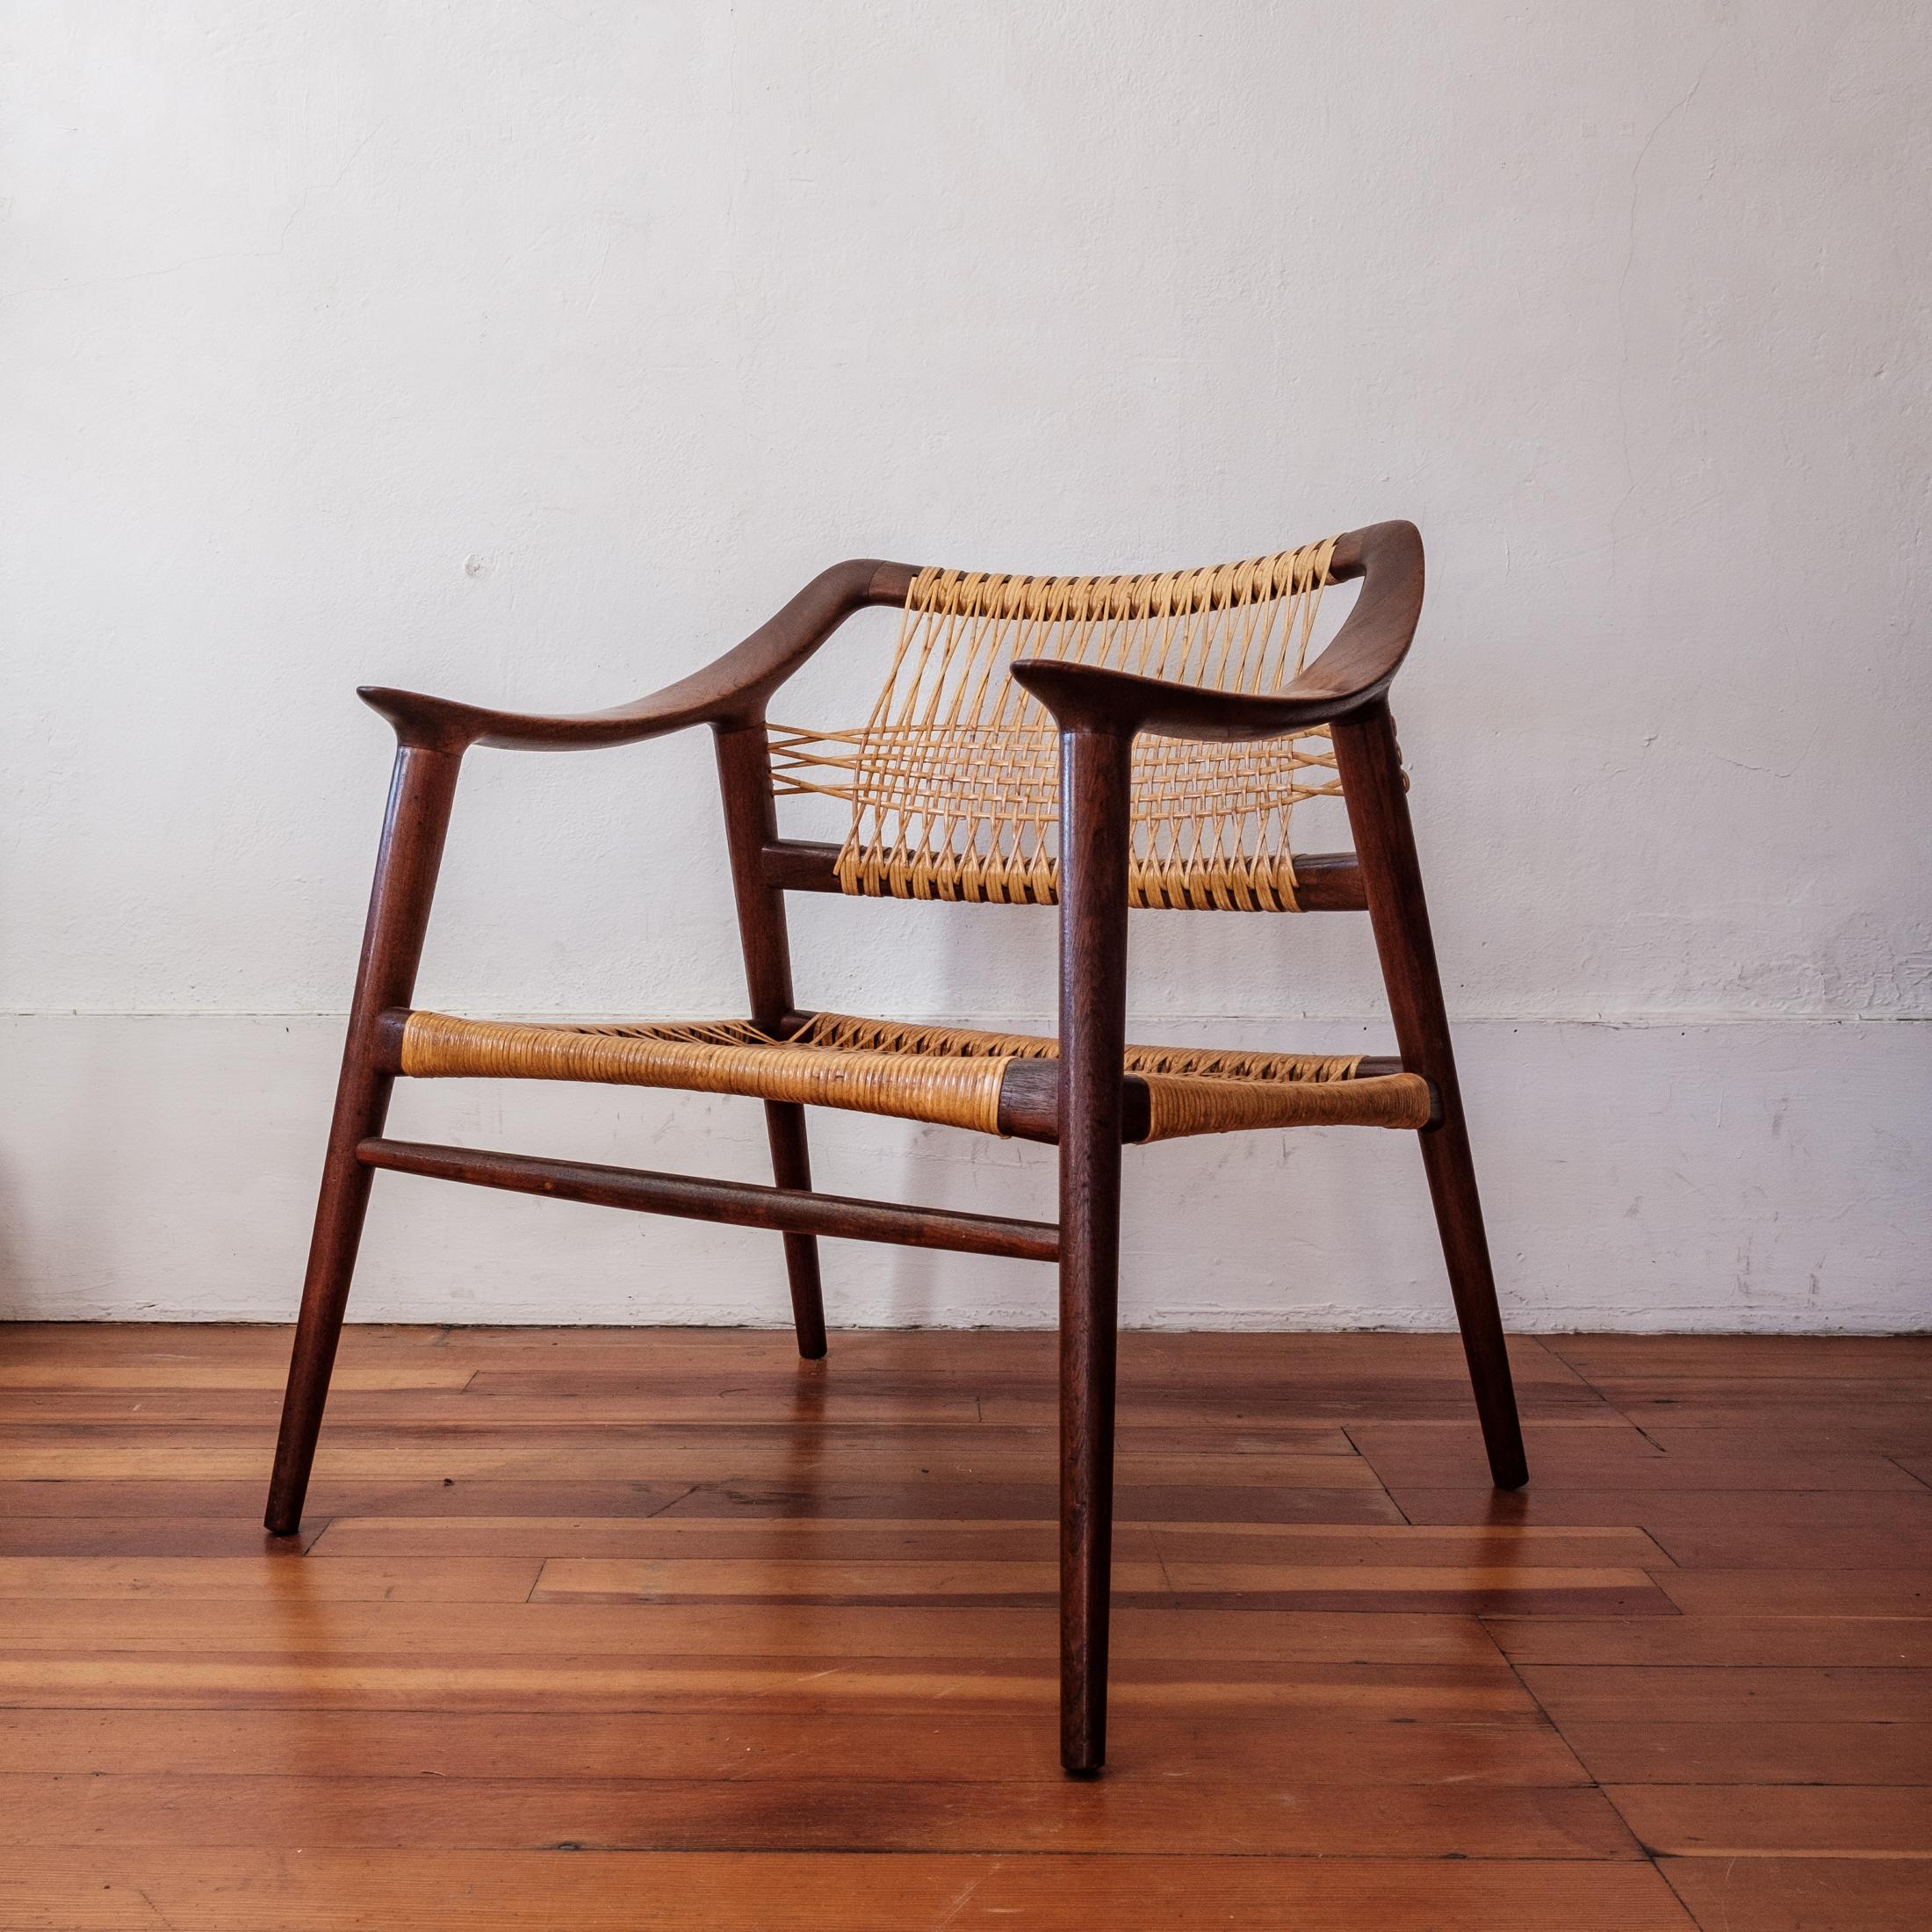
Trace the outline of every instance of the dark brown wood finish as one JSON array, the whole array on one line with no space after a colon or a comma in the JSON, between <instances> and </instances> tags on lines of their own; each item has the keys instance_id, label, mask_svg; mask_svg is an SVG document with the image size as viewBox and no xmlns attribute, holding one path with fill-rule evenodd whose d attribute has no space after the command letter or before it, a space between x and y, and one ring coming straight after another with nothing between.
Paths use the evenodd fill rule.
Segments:
<instances>
[{"instance_id":1,"label":"dark brown wood finish","mask_svg":"<svg viewBox=\"0 0 1932 1932\"><path fill-rule=\"evenodd\" d=\"M999 1125L1002 1134L1048 1144L1059 1143L1062 1124L1063 1069L1058 1059L1014 1062L1004 1075L999 1099ZM1145 1081L1129 1075L1120 1080L1119 1132L1124 1143L1144 1140L1149 1121L1149 1095Z\"/></svg>"},{"instance_id":2,"label":"dark brown wood finish","mask_svg":"<svg viewBox=\"0 0 1932 1932\"><path fill-rule=\"evenodd\" d=\"M766 698L825 641L847 617L865 606L902 602L915 573L908 566L866 559L841 563L824 572L757 631L710 664L652 695L604 712L572 716L513 713L383 687L361 687L362 698L393 723L403 742L455 752L474 744L521 751L595 749L631 744L699 724L737 726L761 724Z\"/></svg>"},{"instance_id":3,"label":"dark brown wood finish","mask_svg":"<svg viewBox=\"0 0 1932 1932\"><path fill-rule=\"evenodd\" d=\"M1333 726L1333 738L1395 1027L1405 1068L1431 1080L1438 1120L1418 1135L1492 1474L1499 1489L1514 1490L1527 1481L1527 1467L1447 1019L1393 723L1386 704L1379 702L1364 713Z\"/></svg>"},{"instance_id":4,"label":"dark brown wood finish","mask_svg":"<svg viewBox=\"0 0 1932 1932\"><path fill-rule=\"evenodd\" d=\"M1136 732L1237 742L1332 725L1358 852L1299 860L1300 900L1307 909L1371 911L1404 1066L1431 1081L1437 1112L1420 1136L1494 1481L1507 1489L1525 1480L1523 1450L1440 988L1385 694L1412 640L1423 592L1423 549L1413 525L1391 522L1338 539L1330 574L1364 585L1333 643L1283 691L1265 697L1215 692L1060 660L1022 660L1012 674L1049 708L1063 731L1060 1062L1013 1068L1000 1095L1002 1130L1061 1146L1061 1227L820 1196L811 1191L803 1109L767 1107L776 1187L766 1188L387 1141L380 1137L459 759L471 743L537 751L624 745L704 723L714 728L752 1018L771 1030L797 1024L782 893L836 889L833 847L778 837L764 711L768 696L858 608L902 602L915 573L908 566L860 559L829 569L745 641L705 668L632 705L575 717L515 713L378 688L362 695L395 725L400 749L345 1059L269 1508L270 1527L292 1532L300 1510L373 1167L782 1230L798 1349L808 1359L825 1347L816 1236L840 1234L1061 1262L1062 1760L1071 1771L1098 1770L1105 1756L1121 1144L1146 1132L1145 1084L1122 1076L1131 753Z\"/></svg>"},{"instance_id":5,"label":"dark brown wood finish","mask_svg":"<svg viewBox=\"0 0 1932 1932\"><path fill-rule=\"evenodd\" d=\"M795 1005L784 897L763 875L762 853L777 834L768 739L761 723L715 731L717 754L751 1016L759 1026L776 1027ZM794 1323L802 1358L823 1359L826 1346L818 1251L812 1234L789 1230L782 1236ZM804 1108L793 1103L767 1102L764 1108L775 1181L782 1189L806 1190L811 1184Z\"/></svg>"},{"instance_id":6,"label":"dark brown wood finish","mask_svg":"<svg viewBox=\"0 0 1932 1932\"><path fill-rule=\"evenodd\" d=\"M576 1201L745 1226L1042 1261L1057 1258L1056 1229L1049 1223L915 1208L802 1190L717 1180L493 1151L371 1138L358 1143L355 1157L366 1166Z\"/></svg>"},{"instance_id":7,"label":"dark brown wood finish","mask_svg":"<svg viewBox=\"0 0 1932 1932\"><path fill-rule=\"evenodd\" d=\"M999 1098L998 1124L1002 1135L1049 1144L1056 1143L1059 1136L1059 1071L1056 1060L1028 1060L1012 1063L1004 1076ZM1122 1142L1130 1144L1144 1140L1149 1128L1149 1091L1144 1079L1129 1074L1121 1080L1121 1131ZM1364 1056L1356 1077L1365 1078L1406 1071L1398 1056Z\"/></svg>"},{"instance_id":8,"label":"dark brown wood finish","mask_svg":"<svg viewBox=\"0 0 1932 1932\"><path fill-rule=\"evenodd\" d=\"M371 1172L357 1157L357 1144L383 1128L393 1083L378 1030L386 1010L407 1006L412 996L458 780L462 753L400 744L382 834L328 1142L265 1515L266 1526L276 1534L294 1534L299 1521L368 1202Z\"/></svg>"},{"instance_id":9,"label":"dark brown wood finish","mask_svg":"<svg viewBox=\"0 0 1932 1932\"><path fill-rule=\"evenodd\" d=\"M1096 1773L1105 1763L1113 1503L1122 1093L1128 935L1128 812L1132 733L1076 725L1062 731L1060 991L1058 1084L1060 1210L1061 1747L1063 1765L1071 1773Z\"/></svg>"},{"instance_id":10,"label":"dark brown wood finish","mask_svg":"<svg viewBox=\"0 0 1932 1932\"><path fill-rule=\"evenodd\" d=\"M1298 909L1306 912L1366 912L1366 901L1354 854L1313 854L1294 856ZM836 894L843 892L834 869L840 847L826 842L776 839L766 846L762 857L762 872L767 883L783 890Z\"/></svg>"}]
</instances>

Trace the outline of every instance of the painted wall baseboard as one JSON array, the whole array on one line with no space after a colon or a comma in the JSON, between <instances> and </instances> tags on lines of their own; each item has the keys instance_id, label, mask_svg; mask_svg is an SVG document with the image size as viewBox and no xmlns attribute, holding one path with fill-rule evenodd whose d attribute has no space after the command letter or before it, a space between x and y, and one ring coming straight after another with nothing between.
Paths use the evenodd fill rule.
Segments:
<instances>
[{"instance_id":1,"label":"painted wall baseboard","mask_svg":"<svg viewBox=\"0 0 1932 1932\"><path fill-rule=\"evenodd\" d=\"M1506 1318L1515 1329L1868 1332L1932 1327L1932 1027L1909 1024L1473 1022L1458 1029ZM342 1029L339 1018L32 1016L4 1020L13 1098L0 1129L0 1317L285 1321L293 1316ZM1337 1128L1179 1143L1128 1152L1123 1320L1151 1328L1445 1328L1451 1317L1418 1162L1406 1135ZM523 1323L781 1324L788 1305L775 1236L379 1177L350 1317L367 1320ZM746 1100L634 1091L466 1082L404 1086L391 1126L400 1135L744 1179L767 1179L760 1110ZM816 1178L825 1189L974 1209L1051 1216L1051 1150L890 1121L814 1114ZM1054 1318L1052 1273L1035 1265L835 1243L826 1251L827 1314L836 1325L1044 1326ZM1287 1047L1386 1050L1369 1023L1294 1022L1244 1035ZM1149 1036L1208 1038L1207 1028L1160 1021Z\"/></svg>"}]
</instances>

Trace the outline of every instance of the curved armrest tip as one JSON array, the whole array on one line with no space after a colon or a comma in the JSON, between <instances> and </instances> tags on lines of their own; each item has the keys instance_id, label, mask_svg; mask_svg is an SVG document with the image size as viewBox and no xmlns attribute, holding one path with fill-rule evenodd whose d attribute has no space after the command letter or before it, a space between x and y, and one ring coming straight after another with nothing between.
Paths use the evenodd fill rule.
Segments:
<instances>
[{"instance_id":1,"label":"curved armrest tip","mask_svg":"<svg viewBox=\"0 0 1932 1932\"><path fill-rule=\"evenodd\" d=\"M478 737L472 707L423 694L380 686L357 686L357 696L391 724L402 745L415 748L461 753Z\"/></svg>"}]
</instances>

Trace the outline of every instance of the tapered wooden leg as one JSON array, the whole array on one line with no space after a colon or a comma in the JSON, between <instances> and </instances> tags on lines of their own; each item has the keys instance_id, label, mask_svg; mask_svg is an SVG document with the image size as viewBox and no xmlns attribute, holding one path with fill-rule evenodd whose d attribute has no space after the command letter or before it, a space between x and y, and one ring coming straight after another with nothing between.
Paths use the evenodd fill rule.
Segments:
<instances>
[{"instance_id":1,"label":"tapered wooden leg","mask_svg":"<svg viewBox=\"0 0 1932 1932\"><path fill-rule=\"evenodd\" d=\"M717 746L728 843L753 1020L768 1029L782 1024L792 1010L794 1000L783 894L766 883L762 869L764 847L777 835L768 747L763 727L718 728ZM786 1234L783 1242L796 1337L801 1358L818 1360L826 1354L826 1341L817 1239L811 1235ZM765 1109L775 1181L782 1187L811 1187L804 1108L787 1103L768 1103Z\"/></svg>"},{"instance_id":2,"label":"tapered wooden leg","mask_svg":"<svg viewBox=\"0 0 1932 1932\"><path fill-rule=\"evenodd\" d=\"M398 752L336 1097L266 1511L266 1525L274 1534L292 1534L299 1527L368 1200L371 1173L355 1158L357 1142L381 1131L393 1082L378 1040L378 1022L385 1010L408 1006L413 991L461 755L406 746Z\"/></svg>"},{"instance_id":3,"label":"tapered wooden leg","mask_svg":"<svg viewBox=\"0 0 1932 1932\"><path fill-rule=\"evenodd\" d=\"M1121 1143L1121 1122L1126 990L1129 736L1079 730L1063 732L1059 1059L1062 1759L1069 1772L1096 1773L1105 1762L1113 1495Z\"/></svg>"},{"instance_id":4,"label":"tapered wooden leg","mask_svg":"<svg viewBox=\"0 0 1932 1932\"><path fill-rule=\"evenodd\" d=\"M1439 1098L1440 1121L1418 1135L1493 1479L1502 1489L1519 1489L1527 1480L1527 1467L1440 980L1392 720L1385 704L1331 730L1397 1039L1405 1067L1431 1079Z\"/></svg>"},{"instance_id":5,"label":"tapered wooden leg","mask_svg":"<svg viewBox=\"0 0 1932 1932\"><path fill-rule=\"evenodd\" d=\"M782 1237L797 1348L802 1358L813 1360L824 1358L827 1350L817 1236L788 1232ZM775 1182L781 1186L808 1190L811 1186L804 1107L787 1103L767 1103L765 1109Z\"/></svg>"}]
</instances>

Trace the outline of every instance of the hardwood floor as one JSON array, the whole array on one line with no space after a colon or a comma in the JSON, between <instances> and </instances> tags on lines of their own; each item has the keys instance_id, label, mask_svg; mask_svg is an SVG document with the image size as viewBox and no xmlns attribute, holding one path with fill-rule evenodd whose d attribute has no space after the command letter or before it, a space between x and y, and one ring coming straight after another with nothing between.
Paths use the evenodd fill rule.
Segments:
<instances>
[{"instance_id":1,"label":"hardwood floor","mask_svg":"<svg viewBox=\"0 0 1932 1932\"><path fill-rule=\"evenodd\" d=\"M1300 1928L1301 1932L1790 1932L1932 1924L1932 1341L1564 1337L1512 1344L1532 1473L1520 1496L1492 1491L1455 1339L1410 1336L1129 1336L1122 1341L1115 1682L1110 1770L1092 1784L1063 1779L1056 1758L1054 1344L1048 1335L843 1332L809 1366L775 1332L357 1329L348 1332L299 1546L258 1528L289 1335L282 1329L0 1327L0 1927L251 1932L269 1928Z\"/></svg>"}]
</instances>

